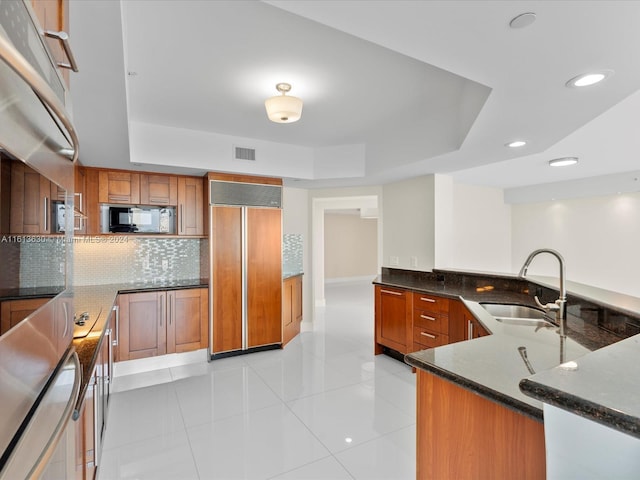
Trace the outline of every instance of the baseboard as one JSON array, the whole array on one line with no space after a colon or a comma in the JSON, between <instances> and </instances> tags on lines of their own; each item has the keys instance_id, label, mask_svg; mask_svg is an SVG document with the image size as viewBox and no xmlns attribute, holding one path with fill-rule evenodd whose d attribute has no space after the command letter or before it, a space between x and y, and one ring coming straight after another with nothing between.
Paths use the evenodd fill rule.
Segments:
<instances>
[{"instance_id":1,"label":"baseboard","mask_svg":"<svg viewBox=\"0 0 640 480\"><path fill-rule=\"evenodd\" d=\"M128 375L184 365L203 362L207 362L207 349L202 349L195 351L162 355L140 359L123 361L114 363L114 377L124 376Z\"/></svg>"},{"instance_id":2,"label":"baseboard","mask_svg":"<svg viewBox=\"0 0 640 480\"><path fill-rule=\"evenodd\" d=\"M343 277L331 278L329 279L325 278L325 284L346 283L356 283L370 281L372 282L376 277L378 275L373 274L369 275L359 276L347 277Z\"/></svg>"}]
</instances>

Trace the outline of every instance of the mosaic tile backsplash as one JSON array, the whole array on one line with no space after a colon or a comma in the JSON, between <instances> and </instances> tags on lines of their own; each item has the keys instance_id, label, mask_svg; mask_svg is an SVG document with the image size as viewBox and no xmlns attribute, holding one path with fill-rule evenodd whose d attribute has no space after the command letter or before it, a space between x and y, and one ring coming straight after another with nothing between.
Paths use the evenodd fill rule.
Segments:
<instances>
[{"instance_id":1,"label":"mosaic tile backsplash","mask_svg":"<svg viewBox=\"0 0 640 480\"><path fill-rule=\"evenodd\" d=\"M174 239L134 238L127 236L94 237L105 242L100 243L86 242L75 242L74 247L74 285L87 285L117 283L131 283L145 281L163 281L201 278L201 242L207 241L198 239Z\"/></svg>"},{"instance_id":2,"label":"mosaic tile backsplash","mask_svg":"<svg viewBox=\"0 0 640 480\"><path fill-rule=\"evenodd\" d=\"M303 273L303 238L302 234L284 234L283 239L283 275L285 276L294 274Z\"/></svg>"},{"instance_id":3,"label":"mosaic tile backsplash","mask_svg":"<svg viewBox=\"0 0 640 480\"><path fill-rule=\"evenodd\" d=\"M64 261L66 246L64 242L52 240L48 242L38 242L32 243L26 242L20 244L20 287L25 288L48 286L61 286L65 285L65 278L64 271L61 271L61 261Z\"/></svg>"}]
</instances>

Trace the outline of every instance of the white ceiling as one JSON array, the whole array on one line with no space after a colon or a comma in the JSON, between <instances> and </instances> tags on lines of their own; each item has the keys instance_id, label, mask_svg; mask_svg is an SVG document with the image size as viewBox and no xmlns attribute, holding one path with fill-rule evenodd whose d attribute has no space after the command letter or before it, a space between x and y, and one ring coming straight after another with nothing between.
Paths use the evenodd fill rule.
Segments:
<instances>
[{"instance_id":1,"label":"white ceiling","mask_svg":"<svg viewBox=\"0 0 640 480\"><path fill-rule=\"evenodd\" d=\"M82 71L72 77L74 117L81 139L81 160L87 165L167 171L203 170L202 164L189 164L189 159L163 160L135 159L129 123L154 125L303 147L312 153L324 148L358 145L364 157L359 175L339 162L325 164L323 176L287 175L286 164L278 175L302 179L294 184L303 187L377 184L423 174L447 173L466 183L512 188L637 170L638 135L632 129L638 125L640 74L640 1L310 1L124 1L70 0L71 40ZM281 80L293 84L292 94L305 100L302 120L294 124L272 124L266 118L263 103ZM612 69L616 73L602 84L580 90L565 88L566 80L593 69ZM547 159L569 155L582 157L578 168L559 170L546 167ZM510 29L509 20L522 12L536 12L537 22L524 29ZM517 151L503 147L513 139L526 139L529 145ZM215 157L208 169L215 169Z\"/></svg>"}]
</instances>

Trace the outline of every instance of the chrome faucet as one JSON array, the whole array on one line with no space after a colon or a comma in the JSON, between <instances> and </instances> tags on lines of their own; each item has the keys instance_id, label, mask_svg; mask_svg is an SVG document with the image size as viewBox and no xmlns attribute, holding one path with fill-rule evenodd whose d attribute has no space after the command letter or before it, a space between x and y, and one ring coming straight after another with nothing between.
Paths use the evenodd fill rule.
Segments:
<instances>
[{"instance_id":1,"label":"chrome faucet","mask_svg":"<svg viewBox=\"0 0 640 480\"><path fill-rule=\"evenodd\" d=\"M536 304L546 311L551 311L555 312L557 322L559 326L559 333L562 338L566 337L566 299L565 276L565 263L564 259L560 253L552 249L539 249L534 251L528 256L519 273L520 277L524 278L533 259L539 254L544 253L548 253L554 256L558 259L560 268L559 285L559 298L553 303L542 304L537 296L534 297Z\"/></svg>"}]
</instances>

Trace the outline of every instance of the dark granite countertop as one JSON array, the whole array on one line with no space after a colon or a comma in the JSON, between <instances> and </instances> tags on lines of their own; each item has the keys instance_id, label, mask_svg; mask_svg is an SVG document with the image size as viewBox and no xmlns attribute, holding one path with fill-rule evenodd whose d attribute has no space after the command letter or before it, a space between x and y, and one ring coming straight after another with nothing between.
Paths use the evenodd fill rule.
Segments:
<instances>
[{"instance_id":1,"label":"dark granite countertop","mask_svg":"<svg viewBox=\"0 0 640 480\"><path fill-rule=\"evenodd\" d=\"M84 400L91 376L96 363L97 356L104 337L105 326L112 313L116 298L118 294L152 291L207 287L209 282L205 279L184 280L160 282L148 282L83 286L73 287L74 305L76 312L88 312L91 319L96 319L90 331L83 337L74 339L73 344L79 356L83 376L77 411Z\"/></svg>"},{"instance_id":2,"label":"dark granite countertop","mask_svg":"<svg viewBox=\"0 0 640 480\"><path fill-rule=\"evenodd\" d=\"M640 320L640 299L568 282L569 297L568 336L562 344L556 328L535 325L511 325L499 322L482 307L478 302L519 304L533 306L533 294L543 295L543 302L557 299L557 291L553 291L554 281L537 277L524 280L514 275L438 271L414 273L389 269L390 273L377 278L375 284L406 289L460 299L492 335L409 354L405 358L408 364L440 376L537 420L542 420L542 402L547 402L609 426L636 435L640 428L640 385L635 380L635 367L627 368L627 364L635 365L640 349L640 336L632 336L622 341L621 333L590 319L593 304L604 306L606 315L615 316L616 311L635 321ZM558 365L568 361L576 361L579 366L577 371L568 372ZM527 357L536 374L532 376L520 354L520 347L526 348ZM618 306L607 303L623 297L624 305ZM631 329L626 332L629 337L635 330ZM561 347L564 354L561 360Z\"/></svg>"},{"instance_id":3,"label":"dark granite countertop","mask_svg":"<svg viewBox=\"0 0 640 480\"><path fill-rule=\"evenodd\" d=\"M575 360L575 369L564 366L557 366L524 379L520 383L521 391L545 403L553 405L588 419L638 438L640 438L640 373L640 334L611 345L597 350Z\"/></svg>"},{"instance_id":4,"label":"dark granite countertop","mask_svg":"<svg viewBox=\"0 0 640 480\"><path fill-rule=\"evenodd\" d=\"M47 286L45 287L36 287L14 288L8 288L0 289L0 301L36 298L44 298L49 297L53 298L65 290L65 286Z\"/></svg>"},{"instance_id":5,"label":"dark granite countertop","mask_svg":"<svg viewBox=\"0 0 640 480\"><path fill-rule=\"evenodd\" d=\"M302 276L303 274L303 272L283 272L282 277L283 281L284 280L298 276Z\"/></svg>"}]
</instances>

